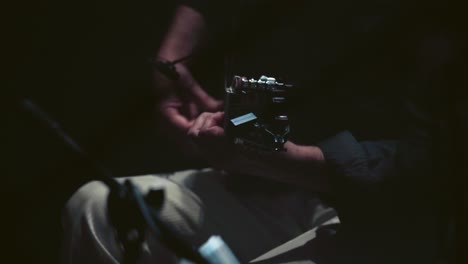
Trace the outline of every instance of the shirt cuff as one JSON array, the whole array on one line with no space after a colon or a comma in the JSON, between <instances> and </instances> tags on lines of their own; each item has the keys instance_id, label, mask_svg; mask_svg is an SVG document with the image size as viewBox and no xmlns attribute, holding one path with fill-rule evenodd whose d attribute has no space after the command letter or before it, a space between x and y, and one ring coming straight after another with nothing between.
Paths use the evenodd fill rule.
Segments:
<instances>
[{"instance_id":1,"label":"shirt cuff","mask_svg":"<svg viewBox=\"0 0 468 264\"><path fill-rule=\"evenodd\" d=\"M341 209L345 211L369 198L369 194L376 191L375 185L376 181L371 175L368 164L368 160L366 152L362 146L349 131L344 131L317 144L322 151L326 161L331 192L328 198L331 203L339 210Z\"/></svg>"},{"instance_id":2,"label":"shirt cuff","mask_svg":"<svg viewBox=\"0 0 468 264\"><path fill-rule=\"evenodd\" d=\"M346 178L352 178L357 177L361 180L366 181L371 181L372 179L368 177L367 154L360 144L349 131L343 131L334 136L323 141L317 144L322 151L326 160L328 166L334 173Z\"/></svg>"}]
</instances>

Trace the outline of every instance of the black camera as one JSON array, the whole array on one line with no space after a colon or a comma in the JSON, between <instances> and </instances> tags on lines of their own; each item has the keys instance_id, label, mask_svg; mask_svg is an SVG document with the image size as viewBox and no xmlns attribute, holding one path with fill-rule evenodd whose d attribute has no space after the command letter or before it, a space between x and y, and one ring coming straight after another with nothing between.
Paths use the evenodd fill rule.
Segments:
<instances>
[{"instance_id":1,"label":"black camera","mask_svg":"<svg viewBox=\"0 0 468 264\"><path fill-rule=\"evenodd\" d=\"M290 131L288 115L288 104L287 97L290 91L293 86L282 82L271 77L261 76L258 80L239 76L235 76L230 87L226 87L225 110L225 122L224 126L227 136L233 143L256 149L271 151L285 151L284 144Z\"/></svg>"}]
</instances>

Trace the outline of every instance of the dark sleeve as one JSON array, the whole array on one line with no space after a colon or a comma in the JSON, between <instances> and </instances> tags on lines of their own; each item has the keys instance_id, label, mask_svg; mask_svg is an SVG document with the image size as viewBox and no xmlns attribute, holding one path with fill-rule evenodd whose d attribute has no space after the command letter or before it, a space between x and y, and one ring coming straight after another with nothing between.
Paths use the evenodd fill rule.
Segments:
<instances>
[{"instance_id":1,"label":"dark sleeve","mask_svg":"<svg viewBox=\"0 0 468 264\"><path fill-rule=\"evenodd\" d=\"M358 142L356 138L348 131L343 131L332 137L319 143L318 145L324 153L330 173L334 195L338 201L343 197L346 201L346 197L353 193L360 194L369 194L375 191L379 184L383 179L384 175L380 174L377 169L392 160L396 150L397 141L390 141Z\"/></svg>"},{"instance_id":2,"label":"dark sleeve","mask_svg":"<svg viewBox=\"0 0 468 264\"><path fill-rule=\"evenodd\" d=\"M331 202L337 209L340 216L345 223L349 221L359 223L360 219L359 214L365 214L376 201L377 196L379 196L382 184L387 176L393 168L395 155L398 143L395 141L390 141L358 142L354 136L348 131L343 131L332 137L319 143L318 145L322 151L326 160L329 173L328 175L331 185Z\"/></svg>"},{"instance_id":3,"label":"dark sleeve","mask_svg":"<svg viewBox=\"0 0 468 264\"><path fill-rule=\"evenodd\" d=\"M344 241L344 250L339 255L354 263L418 263L424 257L431 257L427 252L434 252L437 247L437 234L439 226L441 194L445 194L444 177L435 178L441 174L442 160L436 156L443 155L439 148L440 142L435 123L413 123L404 136L393 140L359 141L348 131L344 131L318 144L322 150L328 165L331 188L330 201L337 211L341 221L339 234Z\"/></svg>"},{"instance_id":4,"label":"dark sleeve","mask_svg":"<svg viewBox=\"0 0 468 264\"><path fill-rule=\"evenodd\" d=\"M401 127L402 133L401 137L391 140L358 141L349 130L341 132L323 141L318 144L324 154L329 171L332 193L331 199L343 220L359 225L369 225L371 221L376 221L379 214L384 222L398 221L391 212L400 211L416 212L415 207L422 210L428 205L433 205L437 184L441 187L445 179L439 179L437 183L435 176L443 171L444 159L447 155L443 148L443 129L439 117L435 116L435 112L429 110L430 103L426 107L419 102L413 101L407 103L408 121ZM405 221L402 217L401 221Z\"/></svg>"},{"instance_id":5,"label":"dark sleeve","mask_svg":"<svg viewBox=\"0 0 468 264\"><path fill-rule=\"evenodd\" d=\"M411 46L407 44L408 54L412 54L414 61L409 61L406 65L414 65L410 70L401 93L403 103L401 107L402 119L394 136L386 140L359 138L353 134L353 130L341 132L317 144L322 149L327 163L332 190L330 199L336 207L343 221L350 221L356 224L366 225L380 217L381 222L401 221L403 223L426 216L437 210L436 206L441 200L441 196L446 193L451 168L448 165L453 154L449 148L453 124L450 124L453 115L450 111L453 94L450 87L456 87L457 50L453 37L440 28L421 29ZM364 127L372 127L376 123L368 122ZM369 113L358 112L364 116Z\"/></svg>"}]
</instances>

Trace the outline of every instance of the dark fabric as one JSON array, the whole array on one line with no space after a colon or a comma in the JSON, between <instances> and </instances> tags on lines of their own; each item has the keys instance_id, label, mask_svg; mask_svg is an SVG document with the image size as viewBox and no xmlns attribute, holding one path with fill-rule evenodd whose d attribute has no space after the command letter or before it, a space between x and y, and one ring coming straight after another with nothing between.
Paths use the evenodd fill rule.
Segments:
<instances>
[{"instance_id":1,"label":"dark fabric","mask_svg":"<svg viewBox=\"0 0 468 264\"><path fill-rule=\"evenodd\" d=\"M375 0L337 1L299 1L289 4L278 1L227 1L221 17L210 16L215 22L231 20L228 37L220 37L231 50L231 73L257 77L262 74L278 76L297 85L294 106L290 115L292 127L291 140L303 144L316 144L323 150L330 172L332 189L328 198L337 209L342 222L339 233L343 259L356 256L356 263L381 263L385 261L397 263L421 263L437 259L436 240L440 209L446 198L449 171L447 166L450 155L447 145L450 96L453 82L453 60L456 56L453 33L445 20L450 14L442 3L428 1L423 6L413 2Z\"/></svg>"}]
</instances>

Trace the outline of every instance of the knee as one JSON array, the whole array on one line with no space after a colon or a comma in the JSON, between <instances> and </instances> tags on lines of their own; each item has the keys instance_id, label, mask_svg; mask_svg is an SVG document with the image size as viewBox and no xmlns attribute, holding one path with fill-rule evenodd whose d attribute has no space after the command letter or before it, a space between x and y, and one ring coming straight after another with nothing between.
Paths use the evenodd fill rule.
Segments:
<instances>
[{"instance_id":1,"label":"knee","mask_svg":"<svg viewBox=\"0 0 468 264\"><path fill-rule=\"evenodd\" d=\"M116 238L112 228L108 223L107 214L107 196L109 192L108 188L100 182L90 182L82 187L70 198L65 207L62 214L62 221L64 233L63 250L64 263L96 263L100 261L104 263L118 263L117 259L120 257L120 251L116 242Z\"/></svg>"},{"instance_id":2,"label":"knee","mask_svg":"<svg viewBox=\"0 0 468 264\"><path fill-rule=\"evenodd\" d=\"M62 214L63 220L63 225L70 225L74 221L81 218L85 213L90 213L90 211L102 211L106 206L107 198L109 191L106 185L98 181L94 181L86 184L77 190L68 201L66 204Z\"/></svg>"},{"instance_id":3,"label":"knee","mask_svg":"<svg viewBox=\"0 0 468 264\"><path fill-rule=\"evenodd\" d=\"M105 185L100 182L92 182L83 186L71 197L63 211L62 218L65 237L64 242L64 256L66 263L82 263L83 261L91 263L97 260L101 263L119 263L118 259L121 259L121 251L113 228L107 215L107 198L110 190ZM183 236L190 237L194 235L202 226L203 218L203 207L201 202L195 194L179 185L165 179L152 176L132 177L132 181L145 195L151 188L164 188L164 202L160 211L160 215L161 219L171 226ZM120 182L125 179L119 179ZM149 252L149 255L154 255Z\"/></svg>"}]
</instances>

